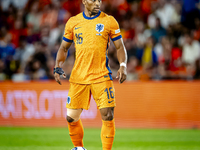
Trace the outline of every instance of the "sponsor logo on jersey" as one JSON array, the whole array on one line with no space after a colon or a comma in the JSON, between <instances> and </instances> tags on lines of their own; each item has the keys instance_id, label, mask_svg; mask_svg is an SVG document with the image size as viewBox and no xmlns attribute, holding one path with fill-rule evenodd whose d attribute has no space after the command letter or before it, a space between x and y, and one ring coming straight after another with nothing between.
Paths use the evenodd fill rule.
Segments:
<instances>
[{"instance_id":1,"label":"sponsor logo on jersey","mask_svg":"<svg viewBox=\"0 0 200 150\"><path fill-rule=\"evenodd\" d=\"M71 102L71 97L68 96L67 99L67 103L70 104Z\"/></svg>"}]
</instances>

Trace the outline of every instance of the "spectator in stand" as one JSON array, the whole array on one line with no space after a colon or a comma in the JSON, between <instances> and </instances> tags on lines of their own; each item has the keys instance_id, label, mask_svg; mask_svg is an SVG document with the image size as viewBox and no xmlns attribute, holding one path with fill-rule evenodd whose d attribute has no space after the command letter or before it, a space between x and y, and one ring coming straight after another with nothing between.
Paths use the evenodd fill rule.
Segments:
<instances>
[{"instance_id":1,"label":"spectator in stand","mask_svg":"<svg viewBox=\"0 0 200 150\"><path fill-rule=\"evenodd\" d=\"M23 20L22 20L19 19L15 20L14 24L14 28L13 28L9 31L11 35L11 39L12 37L11 41L14 45L16 47L20 46L19 45L19 40L20 36L27 36L27 31L23 26Z\"/></svg>"},{"instance_id":2,"label":"spectator in stand","mask_svg":"<svg viewBox=\"0 0 200 150\"><path fill-rule=\"evenodd\" d=\"M158 19L157 17L156 22L155 28L154 28L151 30L152 36L155 40L156 43L160 41L160 38L166 35L166 31L161 25L159 17Z\"/></svg>"},{"instance_id":3,"label":"spectator in stand","mask_svg":"<svg viewBox=\"0 0 200 150\"><path fill-rule=\"evenodd\" d=\"M153 76L152 72L155 67L156 69L157 63L158 65L158 60L156 54L154 50L154 41L153 37L149 37L147 40L147 41L143 50L139 50L138 52L138 56L140 63L142 67L142 71L140 77L143 80L148 80Z\"/></svg>"},{"instance_id":4,"label":"spectator in stand","mask_svg":"<svg viewBox=\"0 0 200 150\"><path fill-rule=\"evenodd\" d=\"M9 8L5 13L5 22L7 23L5 23L7 27L7 28L11 29L14 28L15 16L16 12L16 8L11 4L10 4Z\"/></svg>"},{"instance_id":5,"label":"spectator in stand","mask_svg":"<svg viewBox=\"0 0 200 150\"><path fill-rule=\"evenodd\" d=\"M53 5L58 12L58 21L57 19L59 25L60 24L65 24L67 21L71 16L70 12L66 10L62 7L62 2L58 1L60 0L55 0L51 3L53 3Z\"/></svg>"},{"instance_id":6,"label":"spectator in stand","mask_svg":"<svg viewBox=\"0 0 200 150\"><path fill-rule=\"evenodd\" d=\"M198 0L183 0L182 11L182 16L181 20L184 26L186 26L186 27L191 29L195 28L195 26L194 22L195 18L200 18L200 8L199 10L200 1Z\"/></svg>"},{"instance_id":7,"label":"spectator in stand","mask_svg":"<svg viewBox=\"0 0 200 150\"><path fill-rule=\"evenodd\" d=\"M137 49L142 49L144 46L147 40L147 39L150 35L151 34L147 31L145 31L145 25L143 21L137 19L134 21L135 27L135 36L133 42L133 43Z\"/></svg>"},{"instance_id":8,"label":"spectator in stand","mask_svg":"<svg viewBox=\"0 0 200 150\"><path fill-rule=\"evenodd\" d=\"M57 25L58 15L58 10L54 8L55 7L51 4L47 4L49 5L45 5L42 12L41 22L41 26L49 26L50 29L54 29Z\"/></svg>"},{"instance_id":9,"label":"spectator in stand","mask_svg":"<svg viewBox=\"0 0 200 150\"><path fill-rule=\"evenodd\" d=\"M2 40L0 40L0 55L1 65L3 64L5 65L5 69L4 66L2 70L4 70L6 75L6 78L10 79L12 74L13 74L14 71L15 73L16 65L15 67L15 62L13 61L13 57L15 53L15 48L13 44L9 42L11 42L11 35L9 33L5 33L7 34L3 35Z\"/></svg>"},{"instance_id":10,"label":"spectator in stand","mask_svg":"<svg viewBox=\"0 0 200 150\"><path fill-rule=\"evenodd\" d=\"M49 40L50 36L49 37L50 33L50 30L51 32L50 26L46 24L46 25L41 26L40 36L41 42L47 45L49 44Z\"/></svg>"},{"instance_id":11,"label":"spectator in stand","mask_svg":"<svg viewBox=\"0 0 200 150\"><path fill-rule=\"evenodd\" d=\"M47 62L49 58L49 52L46 45L44 43L38 42L36 43L35 44L35 53L31 56L30 56L26 66L25 69L25 74L29 75L32 80L48 79L49 69L47 66Z\"/></svg>"},{"instance_id":12,"label":"spectator in stand","mask_svg":"<svg viewBox=\"0 0 200 150\"><path fill-rule=\"evenodd\" d=\"M61 41L63 33L64 27L65 29L65 24L61 23L55 28L50 30L49 36L49 40L48 45L50 48L54 45L59 41Z\"/></svg>"},{"instance_id":13,"label":"spectator in stand","mask_svg":"<svg viewBox=\"0 0 200 150\"><path fill-rule=\"evenodd\" d=\"M172 24L178 23L178 21L181 21L176 19L178 15L173 5L171 5L168 1L164 0L158 0L159 4L158 2L158 8L155 12L155 14L160 20L161 24L164 28L168 28L169 25Z\"/></svg>"},{"instance_id":14,"label":"spectator in stand","mask_svg":"<svg viewBox=\"0 0 200 150\"><path fill-rule=\"evenodd\" d=\"M125 20L125 19L122 21L122 25L123 29L121 30L122 34L122 35L124 38L124 40L131 39L133 39L135 34L135 32L133 28L131 28L131 24L130 24L128 19Z\"/></svg>"},{"instance_id":15,"label":"spectator in stand","mask_svg":"<svg viewBox=\"0 0 200 150\"><path fill-rule=\"evenodd\" d=\"M183 61L187 66L187 64L190 65L194 65L197 60L199 59L200 53L200 45L199 45L200 43L197 41L193 39L193 35L191 34L186 33L184 36L185 40L183 47L183 58L182 56Z\"/></svg>"},{"instance_id":16,"label":"spectator in stand","mask_svg":"<svg viewBox=\"0 0 200 150\"><path fill-rule=\"evenodd\" d=\"M142 0L141 3L141 8L143 12L147 15L149 15L152 11L152 9L153 5L159 0Z\"/></svg>"},{"instance_id":17,"label":"spectator in stand","mask_svg":"<svg viewBox=\"0 0 200 150\"><path fill-rule=\"evenodd\" d=\"M200 58L196 63L196 73L195 71L194 79L200 79Z\"/></svg>"},{"instance_id":18,"label":"spectator in stand","mask_svg":"<svg viewBox=\"0 0 200 150\"><path fill-rule=\"evenodd\" d=\"M134 80L138 80L139 79L138 75L137 71L138 73L138 67L139 63L138 65L138 60L135 56L131 56L128 61L127 66L127 79L125 80L129 81Z\"/></svg>"},{"instance_id":19,"label":"spectator in stand","mask_svg":"<svg viewBox=\"0 0 200 150\"><path fill-rule=\"evenodd\" d=\"M200 19L199 18L195 18L195 29L193 31L195 41L196 40L200 42Z\"/></svg>"},{"instance_id":20,"label":"spectator in stand","mask_svg":"<svg viewBox=\"0 0 200 150\"><path fill-rule=\"evenodd\" d=\"M128 39L130 40L126 40L124 43L127 51L128 59L131 57L137 57L137 49L134 45L132 41L133 40Z\"/></svg>"},{"instance_id":21,"label":"spectator in stand","mask_svg":"<svg viewBox=\"0 0 200 150\"><path fill-rule=\"evenodd\" d=\"M0 59L0 81L2 81L6 80L6 69L4 61Z\"/></svg>"},{"instance_id":22,"label":"spectator in stand","mask_svg":"<svg viewBox=\"0 0 200 150\"><path fill-rule=\"evenodd\" d=\"M82 5L82 1L80 0L66 0L68 1L65 0L62 5L62 7L66 10L73 16L78 14L79 12L80 14L81 8L80 6Z\"/></svg>"},{"instance_id":23,"label":"spectator in stand","mask_svg":"<svg viewBox=\"0 0 200 150\"><path fill-rule=\"evenodd\" d=\"M14 56L14 60L18 62L19 62L20 65L19 66L20 72L24 72L25 67L27 63L27 62L31 56L35 53L35 46L34 48L33 44L29 44L28 45L27 40L25 36L21 36L19 42L20 40L19 45L19 46L16 50L16 52Z\"/></svg>"},{"instance_id":24,"label":"spectator in stand","mask_svg":"<svg viewBox=\"0 0 200 150\"><path fill-rule=\"evenodd\" d=\"M176 44L171 50L171 57L170 62L168 67L170 72L170 77L173 79L181 79L185 74L185 69L182 62L182 51Z\"/></svg>"},{"instance_id":25,"label":"spectator in stand","mask_svg":"<svg viewBox=\"0 0 200 150\"><path fill-rule=\"evenodd\" d=\"M28 1L29 0L1 0L1 3L0 1L3 10L5 11L8 10L10 5L12 4L15 8L20 9L24 8L24 7Z\"/></svg>"},{"instance_id":26,"label":"spectator in stand","mask_svg":"<svg viewBox=\"0 0 200 150\"><path fill-rule=\"evenodd\" d=\"M39 9L39 2L37 1L28 1L31 3L28 3L27 9L30 9L30 11L26 17L26 19L27 25L33 27L33 31L35 32L39 32L41 23L41 17L42 17L40 12Z\"/></svg>"},{"instance_id":27,"label":"spectator in stand","mask_svg":"<svg viewBox=\"0 0 200 150\"><path fill-rule=\"evenodd\" d=\"M200 57L200 43L197 41L193 39L193 35L189 34L185 34L184 36L185 40L185 42L183 46L183 49L182 60L186 68L187 74L186 78L189 79L193 79L193 78L195 71L196 68L195 67L196 62Z\"/></svg>"},{"instance_id":28,"label":"spectator in stand","mask_svg":"<svg viewBox=\"0 0 200 150\"><path fill-rule=\"evenodd\" d=\"M47 76L45 70L41 67L41 63L38 59L34 59L30 61L27 66L26 71L28 72L26 72L30 77L31 80L36 80L47 79Z\"/></svg>"},{"instance_id":29,"label":"spectator in stand","mask_svg":"<svg viewBox=\"0 0 200 150\"><path fill-rule=\"evenodd\" d=\"M13 44L11 42L11 35L9 33L5 33L7 34L3 35L2 39L0 41L0 59L5 60L3 61L12 60L15 53L15 48Z\"/></svg>"},{"instance_id":30,"label":"spectator in stand","mask_svg":"<svg viewBox=\"0 0 200 150\"><path fill-rule=\"evenodd\" d=\"M200 41L200 18L199 12L200 4L199 0L185 0L181 1L175 0L142 0L138 1L134 0L103 0L105 1L102 5L102 10L109 14L113 15L119 23L122 28L120 29L126 46L129 60L127 69L129 73L127 77L129 80L142 79L195 79L199 78L199 58L197 50L199 46L198 41ZM17 80L30 79L52 79L52 68L54 60L56 56L57 49L58 44L62 37L65 23L71 15L75 15L79 13L82 8L81 0L1 0L0 11L1 15L0 20L0 80L9 79ZM111 44L109 48L109 64L113 72L114 77L118 66L116 53ZM66 71L69 77L73 65L75 48L71 45L68 55L69 58L64 65L70 65ZM194 35L194 39L187 38L185 32L190 32ZM175 44L175 39L178 39L178 44ZM41 62L37 57L46 61ZM155 41L152 45L152 36Z\"/></svg>"}]
</instances>

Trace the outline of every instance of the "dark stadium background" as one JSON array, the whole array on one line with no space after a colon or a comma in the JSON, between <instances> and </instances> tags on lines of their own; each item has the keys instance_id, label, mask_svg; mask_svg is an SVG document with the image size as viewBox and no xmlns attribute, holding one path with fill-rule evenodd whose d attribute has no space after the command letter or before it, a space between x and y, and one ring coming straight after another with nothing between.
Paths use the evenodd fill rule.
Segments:
<instances>
[{"instance_id":1,"label":"dark stadium background","mask_svg":"<svg viewBox=\"0 0 200 150\"><path fill-rule=\"evenodd\" d=\"M200 124L200 32L200 0L103 0L101 10L106 13L115 17L119 24L124 43L127 50L128 58L127 69L128 73L126 82L121 84L115 79L119 65L117 59L116 51L112 42L110 43L109 52L109 64L112 70L116 95L116 100L117 106L115 110L115 119L117 130L113 149L118 150L199 150L200 136L199 132ZM69 50L68 56L63 66L63 68L67 75L67 79L62 79L63 86L58 85L54 80L53 73L57 51L61 42L64 31L65 24L70 17L79 13L84 10L81 0L0 0L0 127L0 149L5 150L25 150L29 149L42 150L61 150L73 148L68 135L67 124L65 120L66 111L65 104L69 86L68 80L73 66L75 50L73 43ZM100 137L101 117L92 98L90 111L84 111L81 117L84 125L86 127L85 136L86 149L101 149Z\"/></svg>"}]
</instances>

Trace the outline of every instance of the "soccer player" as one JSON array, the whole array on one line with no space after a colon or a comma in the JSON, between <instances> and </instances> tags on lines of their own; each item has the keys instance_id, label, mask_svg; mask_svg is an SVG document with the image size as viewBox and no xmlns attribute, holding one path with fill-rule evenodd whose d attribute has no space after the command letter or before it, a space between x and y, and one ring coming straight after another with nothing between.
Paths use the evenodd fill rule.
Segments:
<instances>
[{"instance_id":1,"label":"soccer player","mask_svg":"<svg viewBox=\"0 0 200 150\"><path fill-rule=\"evenodd\" d=\"M117 50L117 55L120 66L116 79L117 77L122 84L126 79L127 70L126 72L127 57L126 50L124 46L117 21L112 17L100 11L101 0L82 0L85 8L83 12L75 16L70 18L66 24L62 42L58 51L54 71L55 80L61 85L60 76L66 77L61 67L66 58L68 49L73 41L76 49L74 67L73 67L70 78L70 86L66 105L67 109L67 119L70 138L74 146L74 150L78 147L83 147L83 136L84 132L80 117L82 110L84 109L88 110L90 105L90 98L92 94L99 110L100 110L102 121L101 138L103 150L111 150L115 134L114 112L115 102L115 95L110 68L108 64L107 50L109 45L110 38L111 38Z\"/></svg>"}]
</instances>

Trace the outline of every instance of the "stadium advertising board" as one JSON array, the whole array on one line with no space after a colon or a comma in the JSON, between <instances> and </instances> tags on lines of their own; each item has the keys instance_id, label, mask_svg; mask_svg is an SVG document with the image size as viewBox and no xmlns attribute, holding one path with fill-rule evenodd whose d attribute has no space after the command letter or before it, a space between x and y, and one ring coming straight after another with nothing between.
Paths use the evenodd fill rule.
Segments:
<instances>
[{"instance_id":1,"label":"stadium advertising board","mask_svg":"<svg viewBox=\"0 0 200 150\"><path fill-rule=\"evenodd\" d=\"M117 127L151 128L200 128L200 98L199 94L200 90L200 82L130 82L119 85L116 81L114 84L116 93L116 100L117 106L115 110L115 119ZM59 127L67 126L67 122L65 121L66 111L65 107L68 94L69 83L64 81L62 87L52 80L47 82L40 82L20 83L4 82L0 83L0 125L3 126L61 126ZM91 100L90 109L87 111L84 110L81 116L84 126L89 127L101 127L101 118L93 98Z\"/></svg>"}]
</instances>

